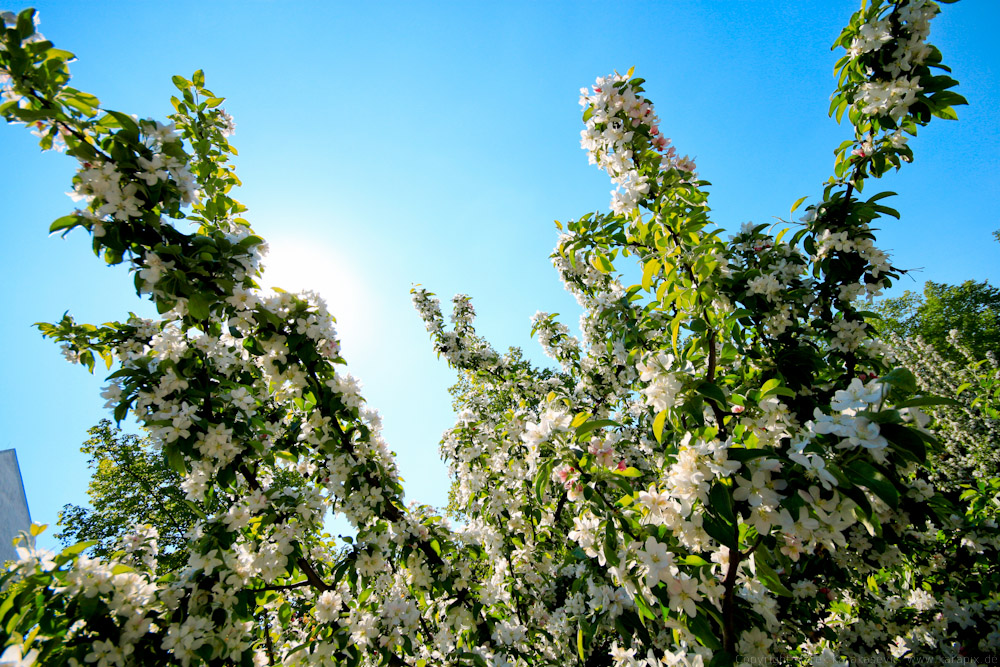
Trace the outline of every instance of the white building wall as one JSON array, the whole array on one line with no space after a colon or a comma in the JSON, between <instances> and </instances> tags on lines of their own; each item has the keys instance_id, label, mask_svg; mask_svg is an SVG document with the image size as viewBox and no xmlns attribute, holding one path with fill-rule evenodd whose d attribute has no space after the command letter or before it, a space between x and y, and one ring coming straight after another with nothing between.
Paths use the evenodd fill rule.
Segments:
<instances>
[{"instance_id":1,"label":"white building wall","mask_svg":"<svg viewBox=\"0 0 1000 667\"><path fill-rule=\"evenodd\" d=\"M16 559L16 553L11 541L22 531L29 529L31 521L24 488L14 448L0 451L0 567L6 561Z\"/></svg>"}]
</instances>

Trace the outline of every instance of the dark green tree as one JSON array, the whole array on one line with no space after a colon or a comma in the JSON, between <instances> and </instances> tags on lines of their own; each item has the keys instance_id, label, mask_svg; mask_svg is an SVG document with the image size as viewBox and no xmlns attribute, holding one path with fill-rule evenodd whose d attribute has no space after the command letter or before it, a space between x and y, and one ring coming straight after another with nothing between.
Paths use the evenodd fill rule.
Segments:
<instances>
[{"instance_id":1,"label":"dark green tree","mask_svg":"<svg viewBox=\"0 0 1000 667\"><path fill-rule=\"evenodd\" d=\"M88 491L91 508L68 504L61 510L58 523L63 531L55 535L66 545L92 540L98 542L91 549L94 555L106 557L118 550L117 543L139 523L151 524L159 531L160 554L157 560L157 568L161 573L175 570L183 566L187 556L185 535L196 518L195 511L180 489L181 477L166 464L161 454L153 449L148 439L124 432L105 419L88 431L90 438L83 443L81 450L90 456L88 464L93 472Z\"/></svg>"},{"instance_id":2,"label":"dark green tree","mask_svg":"<svg viewBox=\"0 0 1000 667\"><path fill-rule=\"evenodd\" d=\"M958 330L963 345L968 348L976 359L984 359L989 351L1000 357L1000 290L985 281L980 282L969 280L957 285L929 282L925 283L923 295L908 290L900 297L885 299L875 304L872 310L883 318L875 324L883 334L895 335L903 339L911 339L919 336L947 359L961 363L966 361L964 356L949 339L951 330Z\"/></svg>"}]
</instances>

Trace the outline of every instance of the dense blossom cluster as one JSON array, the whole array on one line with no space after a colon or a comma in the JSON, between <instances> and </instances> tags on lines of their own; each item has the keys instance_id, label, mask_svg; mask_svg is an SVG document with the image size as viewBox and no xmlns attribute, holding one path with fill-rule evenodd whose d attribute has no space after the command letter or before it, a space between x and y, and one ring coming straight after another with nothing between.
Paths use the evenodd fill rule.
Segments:
<instances>
[{"instance_id":1,"label":"dense blossom cluster","mask_svg":"<svg viewBox=\"0 0 1000 667\"><path fill-rule=\"evenodd\" d=\"M897 124L908 114L910 108L917 100L917 94L923 90L918 79L913 78L914 70L921 65L932 55L933 51L926 41L930 31L930 21L939 11L934 2L926 1L909 3L885 18L876 19L880 14L878 5L874 5L870 15L870 20L860 27L849 48L849 56L856 58L865 58L864 62L880 62L884 69L882 77L860 84L855 95L855 106L866 116L888 116ZM887 59L880 53L883 49L889 52Z\"/></svg>"},{"instance_id":2,"label":"dense blossom cluster","mask_svg":"<svg viewBox=\"0 0 1000 667\"><path fill-rule=\"evenodd\" d=\"M640 81L617 73L597 79L591 91L581 88L580 105L584 108L586 128L581 133L581 145L588 153L591 164L596 164L608 173L617 188L612 192L611 209L617 214L632 213L642 200L650 196L652 187L663 184L652 179L643 165L651 160L643 153L650 149L655 152L654 171L665 171L672 168L690 174L696 169L694 162L687 157L679 158L669 138L663 135L659 127L660 121L653 111L653 105L641 95Z\"/></svg>"},{"instance_id":3,"label":"dense blossom cluster","mask_svg":"<svg viewBox=\"0 0 1000 667\"><path fill-rule=\"evenodd\" d=\"M470 298L455 296L449 328L436 296L416 287L412 297L438 353L460 372L456 423L443 437L442 452L455 479L452 507L463 520L457 529L429 508L403 506L400 480L377 414L345 367L332 317L316 294L263 293L257 286L263 245L228 192L237 182L227 159L233 124L199 74L174 80L181 94L168 124L100 110L96 99L65 87L65 56L37 38L29 12L8 19L0 57L9 121L35 122L44 108L43 146L59 136L81 164L73 191L86 208L54 223L54 231L84 227L108 262L131 262L137 291L153 300L161 316L94 327L65 319L42 330L62 343L67 357L92 367L96 356L119 362L103 394L119 419L131 410L183 478L182 490L197 515L184 568L169 576L155 576L156 534L145 525L123 540L116 564L80 555L84 544L51 557L24 546L21 560L4 579L17 601L0 607L4 660L85 664L475 665L493 667L592 664L639 667L749 663L774 653L828 667L896 657L984 655L997 649L997 591L990 567L999 547L996 524L964 511L930 481L926 449L934 444L911 397L916 388L911 373L891 366L853 302L887 287L897 272L873 242L871 222L892 209L853 197L866 175L879 175L870 119L856 121L845 173L837 174L788 240L749 223L727 243L709 226L707 196L690 160L676 156L638 79L614 74L584 93L584 147L616 184L611 214L588 215L565 225L552 261L583 310L578 338L552 314L537 313L532 329L559 369L534 368L515 350L500 354L475 332ZM841 40L851 68L881 57L881 69L839 91L862 96L888 72L914 72L936 54L922 44L934 5L920 1L873 5L856 15ZM322 535L323 520L331 510L349 519L357 536L338 540ZM923 123L902 101L870 110L901 125ZM628 286L613 263L636 258L642 282ZM944 565L951 557L975 562L959 572Z\"/></svg>"}]
</instances>

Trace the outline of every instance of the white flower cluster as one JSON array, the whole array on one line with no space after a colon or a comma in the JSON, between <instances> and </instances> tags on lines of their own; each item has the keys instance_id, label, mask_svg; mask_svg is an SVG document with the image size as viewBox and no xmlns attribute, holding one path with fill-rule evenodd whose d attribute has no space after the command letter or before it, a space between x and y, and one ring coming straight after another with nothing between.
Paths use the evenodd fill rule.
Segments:
<instances>
[{"instance_id":1,"label":"white flower cluster","mask_svg":"<svg viewBox=\"0 0 1000 667\"><path fill-rule=\"evenodd\" d=\"M139 190L139 181L150 187L169 181L176 187L181 204L187 205L196 201L198 196L196 181L187 163L161 151L164 146L180 141L172 124L166 126L154 121L145 120L141 123L148 146L155 151L151 158L137 157L138 163L141 168L135 175L135 181L125 177L112 162L83 162L70 195L75 201L84 201L89 205L95 206L94 211L101 225L108 219L123 222L142 214L145 197ZM103 235L103 228L97 235Z\"/></svg>"},{"instance_id":2,"label":"white flower cluster","mask_svg":"<svg viewBox=\"0 0 1000 667\"><path fill-rule=\"evenodd\" d=\"M675 149L670 144L670 140L662 135L659 128L659 119L654 113L652 104L638 92L628 77L615 74L596 79L592 92L585 88L581 89L580 105L590 114L586 121L586 128L581 133L581 147L588 152L590 164L596 164L608 173L616 187L612 194L611 208L617 215L631 213L650 192L650 176L644 172L631 147L638 131L648 138L649 146L659 153L658 171L674 168L689 174L694 172L696 165L688 158L677 158Z\"/></svg>"},{"instance_id":3,"label":"white flower cluster","mask_svg":"<svg viewBox=\"0 0 1000 667\"><path fill-rule=\"evenodd\" d=\"M155 527L149 524L136 524L131 532L124 536L120 541L120 548L125 554L125 560L130 560L148 572L155 573L156 567L156 560L159 553L159 532Z\"/></svg>"},{"instance_id":4,"label":"white flower cluster","mask_svg":"<svg viewBox=\"0 0 1000 667\"><path fill-rule=\"evenodd\" d=\"M892 39L890 21L885 19L871 21L862 25L848 50L849 55L854 59L865 53L877 50Z\"/></svg>"},{"instance_id":5,"label":"white flower cluster","mask_svg":"<svg viewBox=\"0 0 1000 667\"><path fill-rule=\"evenodd\" d=\"M648 356L645 361L637 362L636 367L640 374L639 379L649 385L640 391L646 396L645 401L646 405L652 406L656 412L660 412L676 406L678 395L683 386L683 375L675 371L675 360L673 355L665 352L659 351Z\"/></svg>"},{"instance_id":6,"label":"white flower cluster","mask_svg":"<svg viewBox=\"0 0 1000 667\"><path fill-rule=\"evenodd\" d=\"M451 318L455 326L451 332L445 330L443 317L441 313L439 300L423 288L415 288L411 291L413 304L424 321L427 329L434 341L437 352L442 355L451 363L461 367L470 365L481 360L496 357L489 346L475 336L472 323L476 314L467 295L456 295L453 299L453 310Z\"/></svg>"},{"instance_id":7,"label":"white flower cluster","mask_svg":"<svg viewBox=\"0 0 1000 667\"><path fill-rule=\"evenodd\" d=\"M581 346L579 341L570 334L568 327L554 319L549 313L538 311L532 318L532 328L539 343L547 356L561 364L564 370L568 372L576 366L581 354Z\"/></svg>"},{"instance_id":8,"label":"white flower cluster","mask_svg":"<svg viewBox=\"0 0 1000 667\"><path fill-rule=\"evenodd\" d=\"M861 112L868 116L888 116L897 123L908 114L909 109L916 100L918 95L923 89L916 80L901 78L890 81L873 81L864 83L859 87L855 99L855 103Z\"/></svg>"},{"instance_id":9,"label":"white flower cluster","mask_svg":"<svg viewBox=\"0 0 1000 667\"><path fill-rule=\"evenodd\" d=\"M930 31L930 21L938 11L937 6L928 0L919 0L899 8L895 18L899 28L899 34L893 35L892 21L874 8L868 14L868 19L858 30L848 52L849 56L856 59L870 53L875 53L892 44L896 44L884 68L892 78L887 80L873 80L861 84L855 93L854 104L861 113L867 116L888 116L896 123L900 122L908 113L917 96L923 89L912 75L914 69L923 64L933 51L926 41Z\"/></svg>"},{"instance_id":10,"label":"white flower cluster","mask_svg":"<svg viewBox=\"0 0 1000 667\"><path fill-rule=\"evenodd\" d=\"M806 423L808 431L804 434L805 440L796 447L800 454L804 449L806 443L816 435L832 434L842 439L836 446L837 449L852 449L860 447L868 451L876 461L884 461L888 442L881 434L879 424L859 414L860 411L877 410L885 395L886 386L877 380L870 381L866 384L856 377L845 390L837 390L830 408L838 412L828 415L816 409L814 420ZM810 459L806 466L816 469L816 474L830 482L829 478L823 476L818 469L822 465L817 461Z\"/></svg>"},{"instance_id":11,"label":"white flower cluster","mask_svg":"<svg viewBox=\"0 0 1000 667\"><path fill-rule=\"evenodd\" d=\"M833 349L843 352L852 352L858 349L862 344L866 337L867 324L860 320L849 321L844 319L840 319L831 324L831 330L836 333L836 337L831 340L830 344Z\"/></svg>"}]
</instances>

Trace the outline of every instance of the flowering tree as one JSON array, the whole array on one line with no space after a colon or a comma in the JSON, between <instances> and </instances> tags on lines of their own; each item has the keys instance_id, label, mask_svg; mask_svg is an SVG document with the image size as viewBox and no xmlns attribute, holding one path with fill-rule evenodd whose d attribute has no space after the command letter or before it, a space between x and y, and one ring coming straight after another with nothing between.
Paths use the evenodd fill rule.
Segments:
<instances>
[{"instance_id":1,"label":"flowering tree","mask_svg":"<svg viewBox=\"0 0 1000 667\"><path fill-rule=\"evenodd\" d=\"M947 342L952 349L966 356L965 363L960 364L944 356L937 347L918 337L910 339L892 338L892 354L914 372L919 387L937 394L957 397L955 401L929 409L937 436L943 446L941 451L932 461L931 479L937 487L953 489L963 486L984 484L994 478L1000 485L1000 451L997 446L1000 438L1000 368L993 353L989 352L982 358L978 358L955 329Z\"/></svg>"},{"instance_id":2,"label":"flowering tree","mask_svg":"<svg viewBox=\"0 0 1000 667\"><path fill-rule=\"evenodd\" d=\"M457 423L443 441L467 524L455 531L429 507L406 508L392 456L340 353L332 318L315 294L263 293L256 283L264 242L254 235L231 191L239 183L228 161L233 124L200 73L173 79L179 91L168 124L101 108L97 98L68 86L70 55L36 33L32 11L6 15L0 58L5 118L31 125L45 148L60 147L81 163L73 189L83 208L52 223L52 231L86 230L104 261L131 265L137 290L155 303L161 318L82 326L69 318L40 328L74 361L117 363L105 395L118 420L130 411L148 428L197 513L184 568L159 578L148 569L154 535L135 536L116 562L87 558L84 543L52 556L22 546L22 560L3 580L19 583L0 605L3 659L16 664L591 665L732 664L766 654L833 666L859 656L982 655L997 647L996 525L962 509L926 481L926 452L936 441L913 422L918 408L936 399L918 395L910 372L889 367L854 301L887 287L897 271L874 245L870 222L895 212L881 203L888 193L860 198L863 184L912 159L907 140L934 117L955 118L952 105L963 103L927 35L938 6L924 0L875 1L854 15L836 43L845 49L830 112L849 119L855 134L838 148L834 174L798 226L773 237L751 224L726 241L709 221L705 184L663 135L641 79L613 74L583 93L583 147L616 184L610 213L589 214L567 224L553 257L562 279L584 308L579 340L551 315L539 313L533 328L559 370L536 369L514 353L499 354L475 331L469 298L455 297L450 330L432 293L419 289L412 294L438 352L466 376ZM358 536L339 544L322 535L322 519L331 510L347 516ZM642 282L627 286L615 264L638 262ZM290 471L301 485L273 483Z\"/></svg>"},{"instance_id":3,"label":"flowering tree","mask_svg":"<svg viewBox=\"0 0 1000 667\"><path fill-rule=\"evenodd\" d=\"M922 295L907 290L899 297L884 299L874 304L873 310L880 316L876 326L884 337L894 336L909 340L919 337L937 350L939 355L958 363L969 361L970 354L977 361L1000 354L1000 290L990 285L987 281L979 282L968 280L959 285L949 285L928 281L924 286ZM954 346L951 333L954 329L962 332L962 350Z\"/></svg>"}]
</instances>

